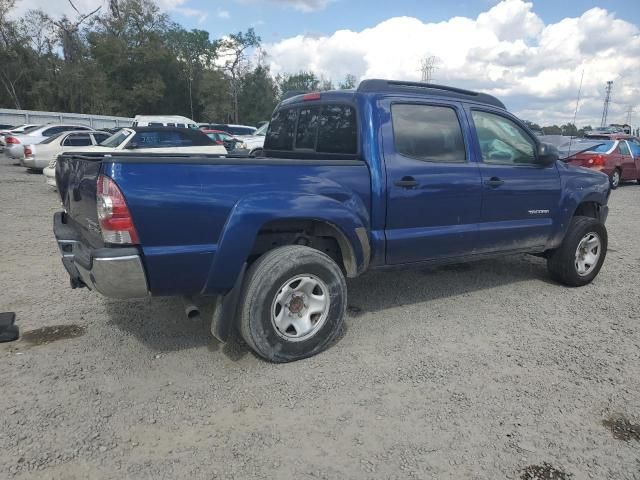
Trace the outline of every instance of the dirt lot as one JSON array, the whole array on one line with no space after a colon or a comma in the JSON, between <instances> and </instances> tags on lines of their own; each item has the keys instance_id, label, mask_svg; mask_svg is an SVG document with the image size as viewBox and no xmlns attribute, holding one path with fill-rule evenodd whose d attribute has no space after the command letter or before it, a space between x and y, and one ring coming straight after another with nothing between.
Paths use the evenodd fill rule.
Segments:
<instances>
[{"instance_id":1,"label":"dirt lot","mask_svg":"<svg viewBox=\"0 0 640 480\"><path fill-rule=\"evenodd\" d=\"M4 158L0 162L0 310L16 311L24 337L18 343L0 344L0 478L40 479L111 478L161 479L264 478L344 479L349 478L493 479L504 478L552 478L640 479L640 222L640 186L630 183L612 193L609 223L610 251L596 283L581 289L567 289L549 281L542 259L524 256L425 271L371 274L349 283L350 314L345 335L330 350L314 358L288 365L272 365L258 359L239 344L220 345L209 335L207 325L185 321L179 299L159 299L123 302L105 299L86 290L70 290L51 232L51 217L59 202L40 175L29 174ZM53 325L67 328L38 330Z\"/></svg>"}]
</instances>

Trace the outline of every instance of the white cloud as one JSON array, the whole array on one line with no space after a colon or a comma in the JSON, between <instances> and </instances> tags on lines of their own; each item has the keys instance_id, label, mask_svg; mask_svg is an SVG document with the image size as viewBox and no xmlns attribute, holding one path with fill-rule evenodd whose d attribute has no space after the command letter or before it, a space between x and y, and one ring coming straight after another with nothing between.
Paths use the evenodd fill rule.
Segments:
<instances>
[{"instance_id":1,"label":"white cloud","mask_svg":"<svg viewBox=\"0 0 640 480\"><path fill-rule=\"evenodd\" d=\"M444 22L426 23L413 17L394 17L362 31L340 30L329 36L297 36L264 46L274 74L309 70L338 82L349 72L360 78L420 79L420 60L426 56L436 56L440 59L432 81L490 92L500 97L512 111L524 118L541 123L564 123L572 120L582 69L584 73L581 104L577 124L599 124L606 80L614 80L613 101L609 111L609 122L624 122L626 106L640 100L640 32L637 26L617 18L611 13L601 8L592 8L576 18L566 18L556 23L545 25L535 12L532 3L516 0L503 0L475 18L455 17ZM634 124L640 124L639 114Z\"/></svg>"},{"instance_id":2,"label":"white cloud","mask_svg":"<svg viewBox=\"0 0 640 480\"><path fill-rule=\"evenodd\" d=\"M225 10L219 10L217 14L217 17L223 19L229 19L231 16L229 11Z\"/></svg>"}]
</instances>

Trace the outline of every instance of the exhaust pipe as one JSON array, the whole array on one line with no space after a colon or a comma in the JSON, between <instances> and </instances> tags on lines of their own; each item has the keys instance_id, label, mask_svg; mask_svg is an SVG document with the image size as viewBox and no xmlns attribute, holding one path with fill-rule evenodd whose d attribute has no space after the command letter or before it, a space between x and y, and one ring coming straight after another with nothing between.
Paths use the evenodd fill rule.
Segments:
<instances>
[{"instance_id":1,"label":"exhaust pipe","mask_svg":"<svg viewBox=\"0 0 640 480\"><path fill-rule=\"evenodd\" d=\"M199 307L194 304L191 298L187 297L183 298L186 318L190 320L197 321L200 319L200 311Z\"/></svg>"}]
</instances>

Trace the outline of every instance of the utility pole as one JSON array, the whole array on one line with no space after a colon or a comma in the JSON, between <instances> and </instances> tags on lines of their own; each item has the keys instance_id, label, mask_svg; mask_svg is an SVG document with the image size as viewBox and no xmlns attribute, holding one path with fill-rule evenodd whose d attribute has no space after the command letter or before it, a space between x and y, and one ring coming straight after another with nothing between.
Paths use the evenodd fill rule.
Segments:
<instances>
[{"instance_id":1,"label":"utility pole","mask_svg":"<svg viewBox=\"0 0 640 480\"><path fill-rule=\"evenodd\" d=\"M605 93L606 93L603 109L601 123L600 127L605 127L607 122L608 110L611 99L611 94L613 83L613 81L607 81Z\"/></svg>"},{"instance_id":2,"label":"utility pole","mask_svg":"<svg viewBox=\"0 0 640 480\"><path fill-rule=\"evenodd\" d=\"M421 73L421 81L423 82L430 83L432 79L433 71L439 67L437 65L439 61L438 57L434 56L430 56L422 59L421 61L421 65L420 69Z\"/></svg>"},{"instance_id":3,"label":"utility pole","mask_svg":"<svg viewBox=\"0 0 640 480\"><path fill-rule=\"evenodd\" d=\"M631 124L631 117L634 112L633 106L629 105L626 111L627 115L626 124L629 125Z\"/></svg>"}]
</instances>

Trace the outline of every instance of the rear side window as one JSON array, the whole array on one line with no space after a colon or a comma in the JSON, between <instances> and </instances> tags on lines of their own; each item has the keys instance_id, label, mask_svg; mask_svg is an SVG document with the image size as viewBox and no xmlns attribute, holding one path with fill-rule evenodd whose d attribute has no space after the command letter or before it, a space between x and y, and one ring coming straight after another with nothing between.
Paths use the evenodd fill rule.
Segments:
<instances>
[{"instance_id":1,"label":"rear side window","mask_svg":"<svg viewBox=\"0 0 640 480\"><path fill-rule=\"evenodd\" d=\"M393 104L392 109L392 119L394 135L395 148L398 153L423 161L442 163L464 163L466 159L466 152L461 127L455 110L449 107L413 104Z\"/></svg>"},{"instance_id":2,"label":"rear side window","mask_svg":"<svg viewBox=\"0 0 640 480\"><path fill-rule=\"evenodd\" d=\"M303 150L321 153L353 155L357 153L357 125L355 109L348 105L312 105L279 110L273 117L269 125L265 140L265 150L285 151Z\"/></svg>"},{"instance_id":3,"label":"rear side window","mask_svg":"<svg viewBox=\"0 0 640 480\"><path fill-rule=\"evenodd\" d=\"M613 146L614 142L612 141L606 141L599 145L589 150L590 152L605 153L609 152Z\"/></svg>"},{"instance_id":4,"label":"rear side window","mask_svg":"<svg viewBox=\"0 0 640 480\"><path fill-rule=\"evenodd\" d=\"M291 151L293 147L294 132L296 125L297 109L283 109L276 112L271 121L269 130L265 139L265 143L264 148L270 150Z\"/></svg>"},{"instance_id":5,"label":"rear side window","mask_svg":"<svg viewBox=\"0 0 640 480\"><path fill-rule=\"evenodd\" d=\"M63 146L87 146L92 145L91 137L87 134L71 134L63 141Z\"/></svg>"}]
</instances>

